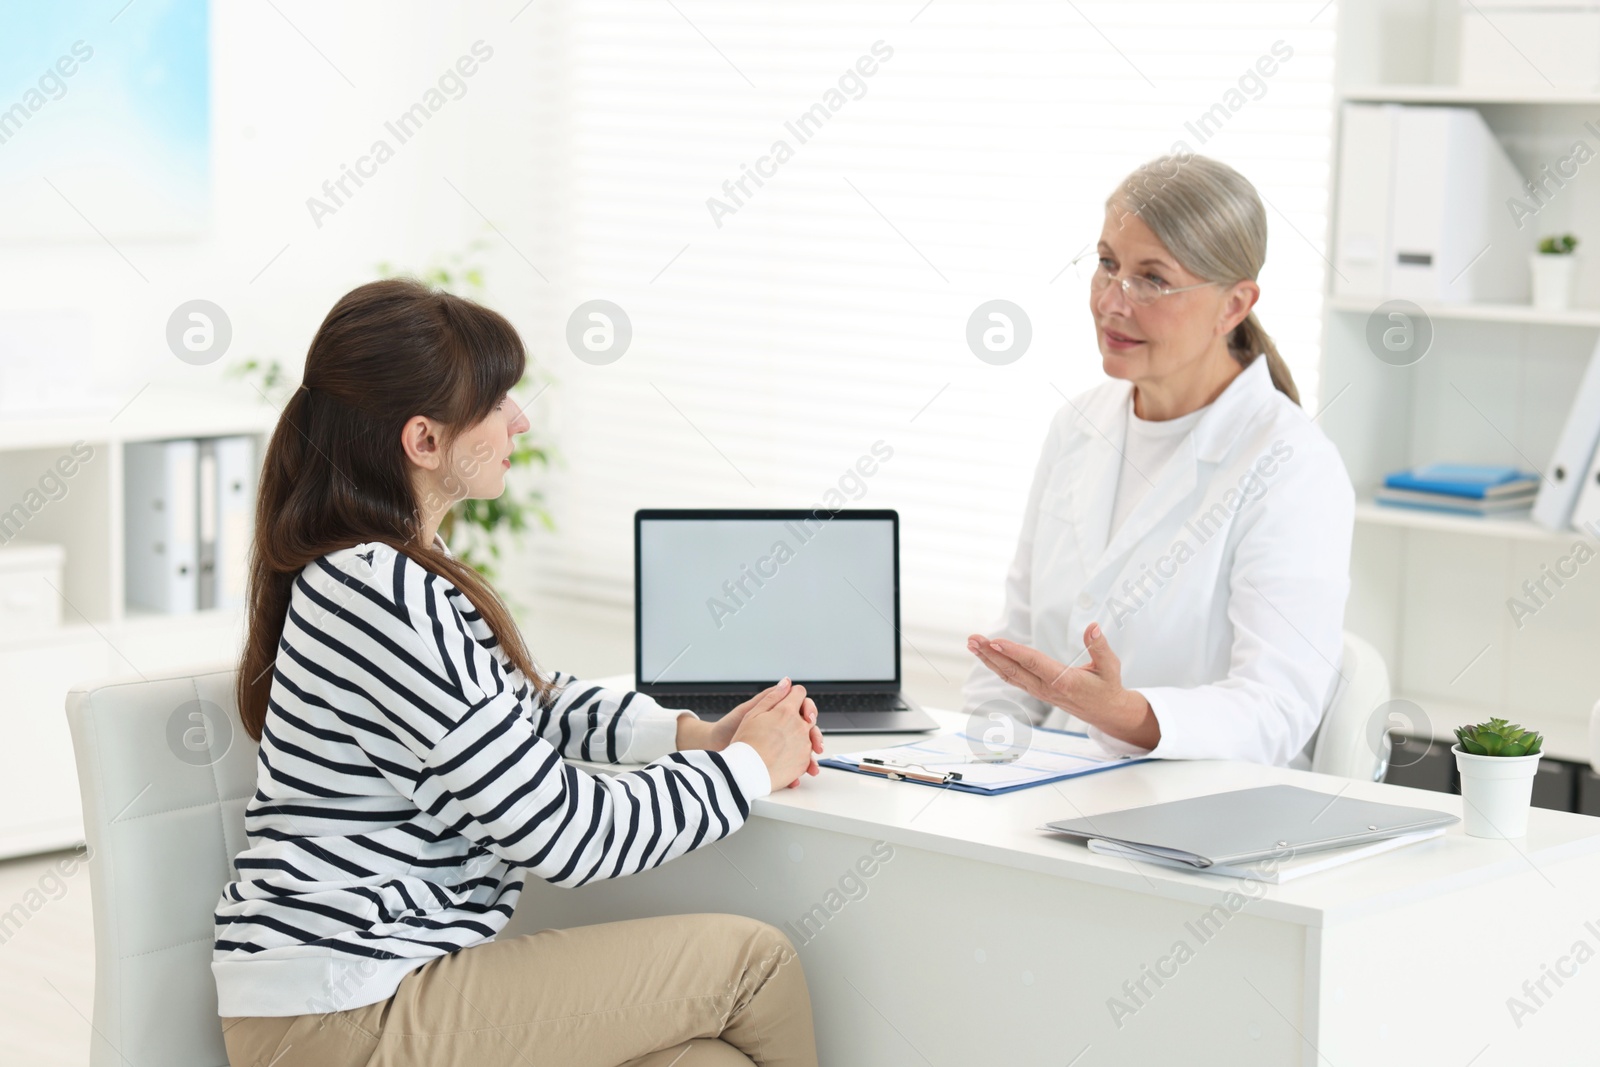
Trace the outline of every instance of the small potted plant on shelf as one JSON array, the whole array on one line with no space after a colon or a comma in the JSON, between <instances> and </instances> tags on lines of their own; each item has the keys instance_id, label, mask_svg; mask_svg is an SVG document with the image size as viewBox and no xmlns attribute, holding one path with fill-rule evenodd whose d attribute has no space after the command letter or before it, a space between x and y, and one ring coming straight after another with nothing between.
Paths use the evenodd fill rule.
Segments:
<instances>
[{"instance_id":1,"label":"small potted plant on shelf","mask_svg":"<svg viewBox=\"0 0 1600 1067\"><path fill-rule=\"evenodd\" d=\"M1578 258L1574 252L1579 240L1569 233L1544 237L1538 245L1538 251L1530 256L1534 306L1547 310L1565 310L1571 306Z\"/></svg>"},{"instance_id":2,"label":"small potted plant on shelf","mask_svg":"<svg viewBox=\"0 0 1600 1067\"><path fill-rule=\"evenodd\" d=\"M1464 829L1468 835L1484 838L1518 838L1525 834L1533 784L1542 747L1542 735L1500 718L1492 718L1488 722L1455 728L1458 743L1453 748L1461 780L1461 790L1464 802Z\"/></svg>"}]
</instances>

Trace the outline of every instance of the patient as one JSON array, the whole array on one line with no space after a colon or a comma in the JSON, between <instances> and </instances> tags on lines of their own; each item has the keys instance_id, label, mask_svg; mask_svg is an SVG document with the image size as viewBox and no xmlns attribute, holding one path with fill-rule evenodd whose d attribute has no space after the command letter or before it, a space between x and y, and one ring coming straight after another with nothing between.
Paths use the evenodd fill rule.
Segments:
<instances>
[{"instance_id":1,"label":"patient","mask_svg":"<svg viewBox=\"0 0 1600 1067\"><path fill-rule=\"evenodd\" d=\"M816 1067L808 983L791 942L773 926L736 915L677 915L495 939L512 915L527 875L569 887L643 871L729 836L745 823L752 800L816 772L822 744L813 700L786 678L712 725L632 691L611 691L537 668L505 606L483 578L452 555L435 531L456 500L500 496L515 437L530 426L507 393L524 375L525 349L508 320L482 306L407 280L387 280L356 288L336 303L310 344L303 385L284 410L265 455L251 567L247 640L237 688L243 724L260 745L257 791L246 806L247 844L216 908L213 967L229 1059L235 1067L459 1064L665 1067L694 1050L685 1063ZM566 760L649 764L614 776L589 775Z\"/></svg>"}]
</instances>

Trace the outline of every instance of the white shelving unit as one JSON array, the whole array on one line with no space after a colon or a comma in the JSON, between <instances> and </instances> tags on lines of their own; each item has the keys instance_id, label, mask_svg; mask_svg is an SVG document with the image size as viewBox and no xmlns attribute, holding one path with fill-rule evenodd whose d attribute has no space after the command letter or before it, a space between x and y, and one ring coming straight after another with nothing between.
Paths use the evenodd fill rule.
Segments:
<instances>
[{"instance_id":1,"label":"white shelving unit","mask_svg":"<svg viewBox=\"0 0 1600 1067\"><path fill-rule=\"evenodd\" d=\"M1506 104L1531 105L1592 106L1600 103L1600 93L1569 90L1482 90L1454 85L1396 84L1353 86L1340 89L1340 96L1344 100L1420 104L1465 105L1469 106Z\"/></svg>"},{"instance_id":2,"label":"white shelving unit","mask_svg":"<svg viewBox=\"0 0 1600 1067\"><path fill-rule=\"evenodd\" d=\"M1424 306L1435 332L1432 347L1421 361L1401 368L1378 360L1365 341L1367 318L1383 300L1332 296L1327 296L1319 423L1340 448L1359 496L1348 627L1378 645L1388 660L1397 695L1421 706L1440 740L1461 722L1499 714L1545 730L1549 754L1587 763L1587 715L1600 694L1600 559L1582 565L1520 621L1511 612L1513 597L1531 603L1522 583L1539 580L1581 540L1600 551L1593 538L1576 530L1553 532L1524 517L1480 519L1375 505L1370 496L1388 471L1432 461L1503 463L1544 470L1600 330L1600 264L1580 275L1575 309L1557 312L1503 304ZM1477 107L1524 176L1568 155L1579 139L1600 151L1600 139L1583 127L1600 109L1600 92L1546 89L1487 92L1454 85L1457 0L1342 0L1335 79L1341 100ZM1600 162L1586 164L1530 221L1540 235L1574 232L1592 261L1600 247ZM1338 199L1331 198L1328 244L1331 257Z\"/></svg>"},{"instance_id":3,"label":"white shelving unit","mask_svg":"<svg viewBox=\"0 0 1600 1067\"><path fill-rule=\"evenodd\" d=\"M1516 517L1474 517L1422 510L1410 510L1376 503L1372 500L1363 499L1357 502L1356 521L1360 523L1453 534L1539 542L1564 546L1572 541L1573 534L1551 530L1532 521L1524 515Z\"/></svg>"},{"instance_id":4,"label":"white shelving unit","mask_svg":"<svg viewBox=\"0 0 1600 1067\"><path fill-rule=\"evenodd\" d=\"M1546 310L1527 305L1489 304L1433 304L1420 305L1431 320L1495 323L1515 323L1544 326L1564 326L1589 329L1600 328L1600 308L1576 308L1558 311ZM1371 312L1372 301L1330 294L1326 299L1326 307L1332 310L1361 313Z\"/></svg>"},{"instance_id":5,"label":"white shelving unit","mask_svg":"<svg viewBox=\"0 0 1600 1067\"><path fill-rule=\"evenodd\" d=\"M123 445L135 441L247 434L257 437L257 463L278 412L253 394L178 391L153 385L138 393L121 412L78 418L10 420L0 424L0 507L11 509L78 442L92 451L65 484L14 532L15 543L56 543L66 549L61 588L44 592L61 598L61 626L0 642L0 671L6 698L0 708L7 743L0 747L0 858L68 846L82 841L81 805L64 701L67 690L80 681L145 674L236 657L243 633L239 611L210 611L170 616L130 613L124 603Z\"/></svg>"}]
</instances>

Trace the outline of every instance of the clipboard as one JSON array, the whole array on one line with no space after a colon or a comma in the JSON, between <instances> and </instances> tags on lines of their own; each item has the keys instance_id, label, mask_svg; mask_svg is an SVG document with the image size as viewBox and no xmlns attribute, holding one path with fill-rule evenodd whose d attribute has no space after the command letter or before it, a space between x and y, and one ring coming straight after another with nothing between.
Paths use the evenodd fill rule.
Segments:
<instances>
[{"instance_id":1,"label":"clipboard","mask_svg":"<svg viewBox=\"0 0 1600 1067\"><path fill-rule=\"evenodd\" d=\"M898 745L819 760L819 765L887 779L984 795L997 795L1148 761L1152 758L1109 755L1085 733L1034 726L1027 747L1013 758L994 758L985 742L965 732L946 733Z\"/></svg>"}]
</instances>

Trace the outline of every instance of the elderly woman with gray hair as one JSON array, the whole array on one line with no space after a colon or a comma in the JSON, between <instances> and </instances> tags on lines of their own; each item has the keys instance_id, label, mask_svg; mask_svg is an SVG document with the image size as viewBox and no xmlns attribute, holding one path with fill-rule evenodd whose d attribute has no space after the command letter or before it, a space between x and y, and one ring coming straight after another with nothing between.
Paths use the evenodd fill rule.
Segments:
<instances>
[{"instance_id":1,"label":"elderly woman with gray hair","mask_svg":"<svg viewBox=\"0 0 1600 1067\"><path fill-rule=\"evenodd\" d=\"M1205 156L1166 155L1137 168L1109 196L1098 246L1080 259L1106 382L1068 401L1051 422L1034 477L999 621L967 642L977 661L963 691L967 709L1086 732L1112 753L1171 758L1215 758L1309 767L1309 747L1339 678L1344 608L1348 593L1354 492L1337 450L1302 409L1288 369L1254 313L1267 239L1265 210L1253 185L1233 168Z\"/></svg>"}]
</instances>

